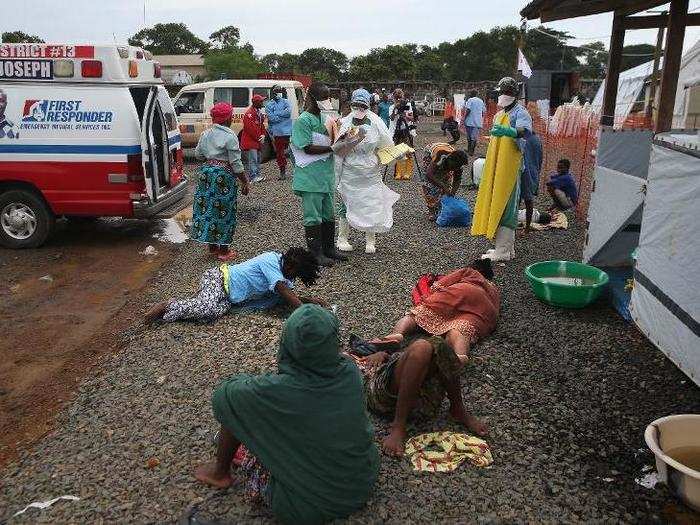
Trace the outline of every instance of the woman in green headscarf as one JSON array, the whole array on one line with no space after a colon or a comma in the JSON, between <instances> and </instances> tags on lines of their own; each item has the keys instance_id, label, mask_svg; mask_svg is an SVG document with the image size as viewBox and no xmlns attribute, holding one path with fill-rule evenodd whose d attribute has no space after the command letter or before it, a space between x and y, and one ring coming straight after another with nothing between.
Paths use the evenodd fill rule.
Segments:
<instances>
[{"instance_id":1,"label":"woman in green headscarf","mask_svg":"<svg viewBox=\"0 0 700 525\"><path fill-rule=\"evenodd\" d=\"M278 373L259 376L237 375L221 383L215 390L212 403L215 417L221 424L216 461L200 466L194 474L200 481L221 488L231 485L230 465L239 446L243 444L243 469L248 476L249 485L271 509L282 523L315 524L346 516L362 507L370 496L378 474L379 458L375 444L373 428L367 416L360 373L352 362L338 353L338 320L334 315L318 305L304 305L296 310L285 323L278 353Z\"/></svg>"}]
</instances>

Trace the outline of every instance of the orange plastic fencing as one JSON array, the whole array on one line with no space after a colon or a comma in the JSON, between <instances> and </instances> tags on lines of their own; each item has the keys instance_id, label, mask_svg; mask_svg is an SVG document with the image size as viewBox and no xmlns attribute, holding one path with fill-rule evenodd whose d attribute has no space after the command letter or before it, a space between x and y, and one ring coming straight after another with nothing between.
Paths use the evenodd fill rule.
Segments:
<instances>
[{"instance_id":1,"label":"orange plastic fencing","mask_svg":"<svg viewBox=\"0 0 700 525\"><path fill-rule=\"evenodd\" d=\"M571 163L571 172L577 183L579 194L579 201L575 212L579 219L585 219L587 215L593 183L593 173L595 165L595 150L597 150L600 115L582 108L574 109L562 108L556 120L551 117L542 119L535 104L530 103L527 108L533 119L534 130L541 138L543 149L543 163L540 178L540 191L544 191L546 182L551 174L555 172L558 160L564 158L569 159ZM632 114L621 123L621 127L627 129L651 129L652 123L644 114ZM484 120L484 133L481 137L482 141L488 141L488 130L492 127L493 118L498 109L494 102L489 102Z\"/></svg>"}]
</instances>

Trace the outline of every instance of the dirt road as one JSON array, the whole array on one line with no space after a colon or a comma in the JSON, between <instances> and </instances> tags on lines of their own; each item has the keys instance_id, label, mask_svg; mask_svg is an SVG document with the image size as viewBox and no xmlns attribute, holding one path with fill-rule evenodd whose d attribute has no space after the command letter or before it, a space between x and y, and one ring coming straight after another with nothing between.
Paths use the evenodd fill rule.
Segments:
<instances>
[{"instance_id":1,"label":"dirt road","mask_svg":"<svg viewBox=\"0 0 700 525\"><path fill-rule=\"evenodd\" d=\"M18 251L0 249L0 324L2 331L0 342L0 466L51 429L54 413L71 398L75 387L100 359L119 347L122 332L142 310L139 292L177 248L171 243L161 242L153 237L162 230L163 223L112 219L88 221L59 221L56 233L47 245L39 249ZM140 254L149 244L159 252L154 255Z\"/></svg>"}]
</instances>

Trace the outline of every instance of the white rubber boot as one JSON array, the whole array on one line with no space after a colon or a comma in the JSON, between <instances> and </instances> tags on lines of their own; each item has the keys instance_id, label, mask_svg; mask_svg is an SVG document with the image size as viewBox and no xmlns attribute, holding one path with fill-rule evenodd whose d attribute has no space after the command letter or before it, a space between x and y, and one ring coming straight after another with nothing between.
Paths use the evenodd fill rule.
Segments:
<instances>
[{"instance_id":1,"label":"white rubber boot","mask_svg":"<svg viewBox=\"0 0 700 525\"><path fill-rule=\"evenodd\" d=\"M338 229L339 231L336 243L336 246L339 251L347 252L351 252L354 250L353 246L349 243L349 239L350 227L348 222L346 218L342 217L339 220L339 224Z\"/></svg>"},{"instance_id":2,"label":"white rubber boot","mask_svg":"<svg viewBox=\"0 0 700 525\"><path fill-rule=\"evenodd\" d=\"M507 261L512 260L515 256L514 246L515 234L515 230L504 227L498 227L495 240L495 250L490 250L482 256L482 259L490 259L493 261Z\"/></svg>"},{"instance_id":3,"label":"white rubber boot","mask_svg":"<svg viewBox=\"0 0 700 525\"><path fill-rule=\"evenodd\" d=\"M372 254L376 253L376 233L367 231L366 234L366 242L365 253Z\"/></svg>"}]
</instances>

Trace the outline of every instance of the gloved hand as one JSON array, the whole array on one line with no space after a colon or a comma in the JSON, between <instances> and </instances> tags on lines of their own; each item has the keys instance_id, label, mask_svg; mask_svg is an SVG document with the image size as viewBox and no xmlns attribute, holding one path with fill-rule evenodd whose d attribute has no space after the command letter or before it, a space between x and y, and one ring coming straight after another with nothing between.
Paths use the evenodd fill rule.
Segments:
<instances>
[{"instance_id":1,"label":"gloved hand","mask_svg":"<svg viewBox=\"0 0 700 525\"><path fill-rule=\"evenodd\" d=\"M517 138L517 130L511 126L507 126L499 124L493 126L490 132L491 136L500 137L506 136L512 138Z\"/></svg>"}]
</instances>

